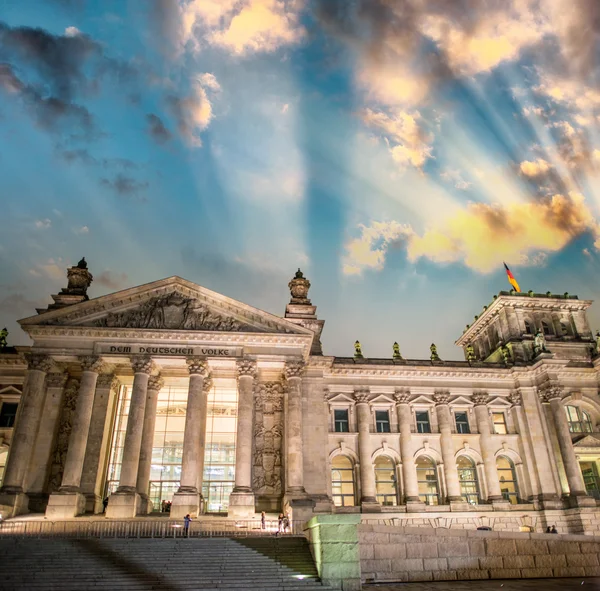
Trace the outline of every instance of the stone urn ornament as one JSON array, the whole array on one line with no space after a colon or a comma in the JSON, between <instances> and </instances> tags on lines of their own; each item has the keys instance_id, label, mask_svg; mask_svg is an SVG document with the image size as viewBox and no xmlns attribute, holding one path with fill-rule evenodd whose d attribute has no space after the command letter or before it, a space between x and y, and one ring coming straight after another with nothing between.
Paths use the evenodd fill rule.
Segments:
<instances>
[{"instance_id":1,"label":"stone urn ornament","mask_svg":"<svg viewBox=\"0 0 600 591\"><path fill-rule=\"evenodd\" d=\"M307 297L311 284L309 280L305 278L302 272L299 268L294 277L289 283L288 286L292 295L291 303L298 304L310 304L310 301Z\"/></svg>"},{"instance_id":2,"label":"stone urn ornament","mask_svg":"<svg viewBox=\"0 0 600 591\"><path fill-rule=\"evenodd\" d=\"M74 295L87 295L87 290L93 280L93 275L87 270L87 263L84 256L76 266L71 267L67 269L68 286L63 292Z\"/></svg>"}]
</instances>

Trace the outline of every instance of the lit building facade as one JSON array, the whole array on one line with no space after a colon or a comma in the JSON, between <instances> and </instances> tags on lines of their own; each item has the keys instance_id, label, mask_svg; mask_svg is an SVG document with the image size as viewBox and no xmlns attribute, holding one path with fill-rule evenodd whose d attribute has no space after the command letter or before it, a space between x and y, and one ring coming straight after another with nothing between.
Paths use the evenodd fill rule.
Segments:
<instances>
[{"instance_id":1,"label":"lit building facade","mask_svg":"<svg viewBox=\"0 0 600 591\"><path fill-rule=\"evenodd\" d=\"M7 517L35 511L55 520L102 512L104 498L109 495L106 518L129 518L159 510L170 501L171 517L203 513L227 514L235 519L253 517L256 512L289 510L300 520L314 513L358 512L366 519L375 514L415 525L436 523L459 528L491 523L498 529L542 529L556 523L565 531L592 533L600 531L600 400L598 392L600 356L585 313L591 303L571 295L499 293L456 342L465 351L465 361L440 361L433 346L430 360L403 360L397 347L389 359L363 358L358 342L354 358L324 356L320 339L324 324L307 296L310 284L299 271L290 283L291 299L283 317L274 316L175 276L90 300L86 294L92 278L84 261L68 270L69 283L47 308L19 322L32 339L32 347L0 348L0 511Z\"/></svg>"}]
</instances>

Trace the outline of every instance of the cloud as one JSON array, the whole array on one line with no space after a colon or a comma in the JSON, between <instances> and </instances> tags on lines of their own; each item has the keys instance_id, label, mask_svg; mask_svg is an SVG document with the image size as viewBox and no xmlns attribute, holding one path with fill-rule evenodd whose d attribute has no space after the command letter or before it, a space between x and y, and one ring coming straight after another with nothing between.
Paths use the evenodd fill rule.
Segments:
<instances>
[{"instance_id":1,"label":"cloud","mask_svg":"<svg viewBox=\"0 0 600 591\"><path fill-rule=\"evenodd\" d=\"M66 270L67 266L61 258L56 259L50 258L45 262L36 264L33 268L29 269L29 274L36 277L44 277L56 281L66 281Z\"/></svg>"},{"instance_id":2,"label":"cloud","mask_svg":"<svg viewBox=\"0 0 600 591\"><path fill-rule=\"evenodd\" d=\"M220 90L219 86L214 75L206 73L199 76L192 84L192 91L187 97L181 97L170 95L167 99L167 105L171 113L177 121L178 130L187 143L193 147L199 147L203 144L198 134L207 128L213 118L213 111L212 104L207 95L207 88L211 91Z\"/></svg>"},{"instance_id":3,"label":"cloud","mask_svg":"<svg viewBox=\"0 0 600 591\"><path fill-rule=\"evenodd\" d=\"M600 250L600 227L581 194L573 192L566 195L558 194L532 202L515 202L502 206L498 204L470 203L464 208L458 210L439 225L428 229L420 235L410 227L396 222L379 223L375 222L369 226L359 226L362 237L350 241L346 246L347 255L343 264L345 274L360 274L364 268L382 269L390 243L401 239L406 245L408 259L413 263L420 258L426 258L436 263L454 263L459 262L480 273L488 273L499 267L504 260L536 265L545 263L544 255L561 250L575 237L589 232L593 237L595 249Z\"/></svg>"},{"instance_id":4,"label":"cloud","mask_svg":"<svg viewBox=\"0 0 600 591\"><path fill-rule=\"evenodd\" d=\"M387 252L391 244L404 240L410 240L414 233L410 226L393 221L389 222L375 222L369 226L359 225L361 233L360 237L349 241L346 246L346 254L343 264L343 272L347 275L361 275L365 269L378 270L383 269Z\"/></svg>"},{"instance_id":5,"label":"cloud","mask_svg":"<svg viewBox=\"0 0 600 591\"><path fill-rule=\"evenodd\" d=\"M124 273L115 273L109 270L106 270L101 273L95 276L94 280L97 284L112 290L120 290L126 287L128 283L128 275Z\"/></svg>"},{"instance_id":6,"label":"cloud","mask_svg":"<svg viewBox=\"0 0 600 591\"><path fill-rule=\"evenodd\" d=\"M551 169L551 165L545 160L541 158L534 161L524 161L520 163L519 169L521 173L525 176L530 178L539 176L544 175Z\"/></svg>"},{"instance_id":7,"label":"cloud","mask_svg":"<svg viewBox=\"0 0 600 591\"><path fill-rule=\"evenodd\" d=\"M85 225L74 229L74 233L78 235L82 235L90 233L89 232L89 227Z\"/></svg>"},{"instance_id":8,"label":"cloud","mask_svg":"<svg viewBox=\"0 0 600 591\"><path fill-rule=\"evenodd\" d=\"M146 121L148 125L148 132L153 139L159 144L164 144L172 139L172 134L166 127L160 117L155 114L151 113L146 115Z\"/></svg>"},{"instance_id":9,"label":"cloud","mask_svg":"<svg viewBox=\"0 0 600 591\"><path fill-rule=\"evenodd\" d=\"M467 190L471 187L473 183L465 180L462 176L461 172L458 170L447 168L440 173L440 176L444 181L449 182L454 184L454 187L460 190Z\"/></svg>"},{"instance_id":10,"label":"cloud","mask_svg":"<svg viewBox=\"0 0 600 591\"><path fill-rule=\"evenodd\" d=\"M41 229L47 229L51 227L51 220L47 218L46 218L42 220L36 220L35 225L36 228Z\"/></svg>"},{"instance_id":11,"label":"cloud","mask_svg":"<svg viewBox=\"0 0 600 591\"><path fill-rule=\"evenodd\" d=\"M103 178L99 181L101 185L110 189L116 193L119 197L134 197L139 195L139 193L144 191L149 187L149 183L146 181L139 181L129 176L127 176L121 173L117 173L112 179L107 178Z\"/></svg>"}]
</instances>

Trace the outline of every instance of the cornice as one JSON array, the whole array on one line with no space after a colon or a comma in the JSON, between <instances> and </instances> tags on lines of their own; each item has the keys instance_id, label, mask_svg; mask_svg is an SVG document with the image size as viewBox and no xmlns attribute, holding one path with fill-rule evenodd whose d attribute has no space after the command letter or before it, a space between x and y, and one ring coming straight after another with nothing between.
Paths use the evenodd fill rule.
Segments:
<instances>
[{"instance_id":1,"label":"cornice","mask_svg":"<svg viewBox=\"0 0 600 591\"><path fill-rule=\"evenodd\" d=\"M471 379L475 378L485 380L508 380L512 378L509 370L502 372L491 372L484 369L474 368L467 370L464 368L458 368L454 371L450 368L445 368L429 367L431 368L389 366L379 367L370 366L354 367L340 367L333 366L330 372L325 373L325 378L341 376L360 376L402 378L422 378L424 377L452 379Z\"/></svg>"}]
</instances>

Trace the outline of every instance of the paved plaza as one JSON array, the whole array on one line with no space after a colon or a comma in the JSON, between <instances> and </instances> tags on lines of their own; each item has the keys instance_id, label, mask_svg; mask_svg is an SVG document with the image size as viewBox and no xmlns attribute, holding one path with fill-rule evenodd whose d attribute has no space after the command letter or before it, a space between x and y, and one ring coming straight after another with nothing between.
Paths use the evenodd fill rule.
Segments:
<instances>
[{"instance_id":1,"label":"paved plaza","mask_svg":"<svg viewBox=\"0 0 600 591\"><path fill-rule=\"evenodd\" d=\"M363 591L473 591L477 590L488 591L494 590L503 591L549 591L600 590L600 578L596 577L585 578L526 579L485 580L469 581L424 582L412 583L382 584L373 584L362 586Z\"/></svg>"}]
</instances>

